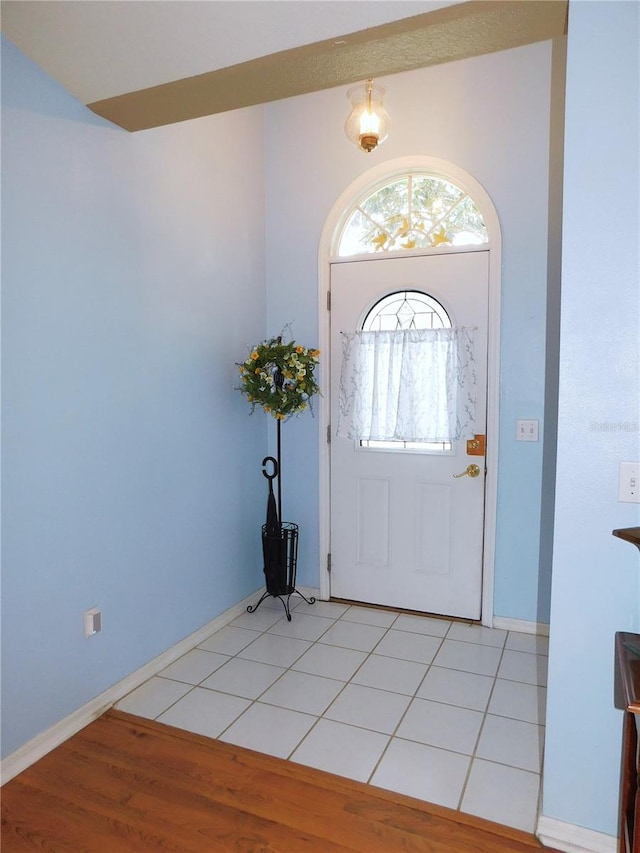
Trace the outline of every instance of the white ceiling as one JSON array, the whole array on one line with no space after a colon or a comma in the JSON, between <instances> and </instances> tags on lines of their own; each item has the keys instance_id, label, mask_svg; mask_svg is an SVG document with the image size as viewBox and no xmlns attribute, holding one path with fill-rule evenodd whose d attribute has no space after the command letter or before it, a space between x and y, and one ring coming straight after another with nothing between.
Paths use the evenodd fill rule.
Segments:
<instances>
[{"instance_id":1,"label":"white ceiling","mask_svg":"<svg viewBox=\"0 0 640 853\"><path fill-rule=\"evenodd\" d=\"M1 7L2 32L28 56L85 104L230 66L281 51L348 34L455 4L456 0L271 0L3 0Z\"/></svg>"}]
</instances>

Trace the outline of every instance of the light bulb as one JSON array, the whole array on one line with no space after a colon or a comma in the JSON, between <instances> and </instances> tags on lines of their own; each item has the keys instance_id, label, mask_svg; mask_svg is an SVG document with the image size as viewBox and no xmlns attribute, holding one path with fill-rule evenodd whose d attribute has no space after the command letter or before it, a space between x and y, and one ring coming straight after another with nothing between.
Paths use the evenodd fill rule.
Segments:
<instances>
[{"instance_id":1,"label":"light bulb","mask_svg":"<svg viewBox=\"0 0 640 853\"><path fill-rule=\"evenodd\" d=\"M388 137L389 117L382 104L382 97L385 90L374 86L372 79L348 89L347 96L352 104L352 110L345 124L345 131L348 138L360 149L370 153Z\"/></svg>"}]
</instances>

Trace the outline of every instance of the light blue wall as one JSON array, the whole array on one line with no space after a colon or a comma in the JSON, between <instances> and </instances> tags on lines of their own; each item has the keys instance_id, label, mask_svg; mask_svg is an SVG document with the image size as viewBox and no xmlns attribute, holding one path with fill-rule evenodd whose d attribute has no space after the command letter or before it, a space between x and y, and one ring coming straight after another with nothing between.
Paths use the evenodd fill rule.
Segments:
<instances>
[{"instance_id":1,"label":"light blue wall","mask_svg":"<svg viewBox=\"0 0 640 853\"><path fill-rule=\"evenodd\" d=\"M640 254L639 83L640 7L634 2L589 2L570 5L567 77L559 423L551 623L551 636L543 815L615 836L616 832L622 714L613 707L614 633L619 630L640 630L639 555L633 546L611 536L612 529L640 525L640 507L617 501L618 461L640 459Z\"/></svg>"},{"instance_id":2,"label":"light blue wall","mask_svg":"<svg viewBox=\"0 0 640 853\"><path fill-rule=\"evenodd\" d=\"M286 322L293 322L294 337L316 344L318 321L318 242L327 216L338 197L361 174L382 162L407 155L428 155L452 162L473 175L489 193L498 212L503 236L503 273L498 516L495 579L495 614L539 623L549 621L549 561L540 568L541 519L545 389L549 153L552 44L547 42L394 76L378 82L388 87L386 102L392 123L389 139L369 156L349 144L341 130L349 107L345 87L270 104L266 111L267 257L268 329L276 334ZM318 422L308 417L285 424L288 459L305 476L285 481L286 502L301 523L301 576L307 584L317 585L321 559L318 550ZM515 442L516 418L540 418L541 442ZM561 97L563 81L559 74L554 78ZM556 430L554 422L548 424L550 438Z\"/></svg>"},{"instance_id":3,"label":"light blue wall","mask_svg":"<svg viewBox=\"0 0 640 853\"><path fill-rule=\"evenodd\" d=\"M263 110L256 108L131 135L92 115L4 39L2 48L3 507L2 646L3 755L9 753L261 586L262 580L259 533L266 497L259 466L266 449L265 418L253 416L233 386L238 379L234 362L245 358L245 347L265 335L263 160L252 140L263 134ZM82 611L95 605L103 610L103 632L88 640L83 637Z\"/></svg>"}]
</instances>

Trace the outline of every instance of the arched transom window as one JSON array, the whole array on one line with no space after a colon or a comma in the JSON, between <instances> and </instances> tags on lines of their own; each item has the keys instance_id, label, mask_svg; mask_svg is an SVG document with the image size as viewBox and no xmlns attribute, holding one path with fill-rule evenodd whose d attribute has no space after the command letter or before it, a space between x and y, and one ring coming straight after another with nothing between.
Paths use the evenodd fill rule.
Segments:
<instances>
[{"instance_id":1,"label":"arched transom window","mask_svg":"<svg viewBox=\"0 0 640 853\"><path fill-rule=\"evenodd\" d=\"M482 213L466 191L449 180L431 174L412 173L393 179L369 193L354 207L343 228L339 241L338 256L347 256L369 253L412 249L476 245L488 242L487 231Z\"/></svg>"}]
</instances>

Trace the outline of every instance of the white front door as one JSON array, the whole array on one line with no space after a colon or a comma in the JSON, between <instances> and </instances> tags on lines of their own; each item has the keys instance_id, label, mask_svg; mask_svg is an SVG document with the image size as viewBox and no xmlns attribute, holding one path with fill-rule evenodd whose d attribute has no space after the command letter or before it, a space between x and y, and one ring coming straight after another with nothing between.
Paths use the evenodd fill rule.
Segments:
<instances>
[{"instance_id":1,"label":"white front door","mask_svg":"<svg viewBox=\"0 0 640 853\"><path fill-rule=\"evenodd\" d=\"M488 251L477 251L412 257L380 258L334 263L331 268L331 526L331 596L469 619L481 618L485 465L483 456L469 456L465 439L421 450L405 448L402 442L374 447L360 441L336 437L338 394L342 354L341 333L359 330L371 308L388 294L417 291L428 295L445 309L452 326L475 327L475 352L478 371L476 433L485 434L488 294ZM479 466L479 476L459 476L471 463Z\"/></svg>"}]
</instances>

